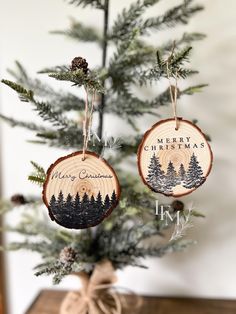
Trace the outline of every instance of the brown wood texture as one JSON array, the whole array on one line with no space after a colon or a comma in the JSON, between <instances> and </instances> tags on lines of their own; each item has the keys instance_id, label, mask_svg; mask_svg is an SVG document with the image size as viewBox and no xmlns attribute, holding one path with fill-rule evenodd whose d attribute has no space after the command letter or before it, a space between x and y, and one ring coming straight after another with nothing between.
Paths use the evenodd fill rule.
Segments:
<instances>
[{"instance_id":1,"label":"brown wood texture","mask_svg":"<svg viewBox=\"0 0 236 314\"><path fill-rule=\"evenodd\" d=\"M124 314L236 314L236 301L232 300L199 299L189 298L177 298L155 297L149 297L145 296L143 299L143 305L139 312L138 311L132 312L131 310L121 313ZM54 290L43 290L32 305L26 312L25 314L59 314L60 305L67 292ZM129 298L133 298L130 295Z\"/></svg>"},{"instance_id":2,"label":"brown wood texture","mask_svg":"<svg viewBox=\"0 0 236 314\"><path fill-rule=\"evenodd\" d=\"M160 121L152 126L144 135L142 140L138 148L137 157L138 170L144 184L146 185L155 192L163 194L166 196L179 197L186 195L194 191L196 187L188 189L184 187L183 182L174 187L172 192L166 191L155 190L147 181L147 177L151 158L154 154L158 157L162 170L167 171L168 163L172 162L177 172L181 164L183 165L186 171L189 165L190 159L193 154L199 159L201 168L203 165L203 174L205 179L203 181L197 188L204 183L212 168L213 156L210 145L201 129L191 122L180 117L178 119L178 128L176 131L176 122L173 118ZM190 144L190 148L186 147ZM203 145L201 149L201 144Z\"/></svg>"},{"instance_id":3,"label":"brown wood texture","mask_svg":"<svg viewBox=\"0 0 236 314\"><path fill-rule=\"evenodd\" d=\"M99 221L89 222L89 224L85 221L83 226L77 227L80 229L94 226L101 222L104 218L108 216L117 205L120 195L120 185L116 174L113 168L103 159L93 152L85 152L85 159L83 159L83 151L78 151L66 156L62 157L57 160L49 167L44 185L42 194L44 203L48 208L51 219L54 220L61 225L68 228L75 228L62 223L55 216L49 205L52 196L57 197L62 192L65 200L69 194L74 199L77 193L80 196L81 200L86 193L90 199L92 195L96 199L99 192L104 202L106 196L112 197L113 190L115 192L117 201L107 209L102 215Z\"/></svg>"}]
</instances>

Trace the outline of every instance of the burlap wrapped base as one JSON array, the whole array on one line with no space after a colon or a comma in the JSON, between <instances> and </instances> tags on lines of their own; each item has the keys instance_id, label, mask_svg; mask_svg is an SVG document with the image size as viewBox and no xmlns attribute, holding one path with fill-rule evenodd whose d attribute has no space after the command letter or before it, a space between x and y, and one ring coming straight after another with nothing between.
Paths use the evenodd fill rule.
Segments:
<instances>
[{"instance_id":1,"label":"burlap wrapped base","mask_svg":"<svg viewBox=\"0 0 236 314\"><path fill-rule=\"evenodd\" d=\"M125 297L118 294L112 287L117 281L117 278L113 267L110 261L106 260L97 264L91 276L83 272L76 274L80 277L82 284L82 289L79 291L69 292L66 296L62 303L60 310L60 314L122 314L122 309L131 307L128 303ZM138 296L136 302L132 306L132 310L140 308L141 304L141 300Z\"/></svg>"}]
</instances>

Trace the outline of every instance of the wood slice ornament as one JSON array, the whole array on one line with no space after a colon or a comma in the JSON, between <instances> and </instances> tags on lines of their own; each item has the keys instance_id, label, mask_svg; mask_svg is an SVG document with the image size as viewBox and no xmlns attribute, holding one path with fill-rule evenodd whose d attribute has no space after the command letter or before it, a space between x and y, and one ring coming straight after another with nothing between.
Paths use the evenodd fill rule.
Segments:
<instances>
[{"instance_id":1,"label":"wood slice ornament","mask_svg":"<svg viewBox=\"0 0 236 314\"><path fill-rule=\"evenodd\" d=\"M159 121L151 129L146 132L138 149L138 167L140 175L144 183L154 192L161 193L167 196L179 197L191 193L203 184L211 170L213 157L211 149L204 135L200 129L189 121L178 117L178 127L176 130L176 118Z\"/></svg>"},{"instance_id":2,"label":"wood slice ornament","mask_svg":"<svg viewBox=\"0 0 236 314\"><path fill-rule=\"evenodd\" d=\"M44 202L48 208L51 219L64 227L74 229L81 229L91 227L100 223L104 218L108 216L117 205L120 195L120 186L115 172L107 162L94 153L87 151L85 159L83 157L83 152L79 151L58 159L55 163L51 165L47 172L47 177L43 189L43 198Z\"/></svg>"}]
</instances>

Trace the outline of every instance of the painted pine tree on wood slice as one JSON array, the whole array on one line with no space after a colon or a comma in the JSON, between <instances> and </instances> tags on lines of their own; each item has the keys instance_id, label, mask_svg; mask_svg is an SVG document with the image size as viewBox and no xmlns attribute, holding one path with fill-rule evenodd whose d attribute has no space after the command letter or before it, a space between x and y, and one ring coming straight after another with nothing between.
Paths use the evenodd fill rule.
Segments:
<instances>
[{"instance_id":1,"label":"painted pine tree on wood slice","mask_svg":"<svg viewBox=\"0 0 236 314\"><path fill-rule=\"evenodd\" d=\"M144 183L155 192L170 196L178 197L190 193L203 184L211 170L213 157L211 149L204 135L200 129L189 121L178 118L178 127L177 131L175 119L169 119L161 121L156 124L149 130L145 134L138 150L138 166L140 175Z\"/></svg>"},{"instance_id":2,"label":"painted pine tree on wood slice","mask_svg":"<svg viewBox=\"0 0 236 314\"><path fill-rule=\"evenodd\" d=\"M50 218L66 228L77 229L81 229L91 227L98 224L111 213L118 203L120 195L120 188L117 176L109 164L104 160L100 158L95 154L90 152L86 152L86 157L83 161L83 152L77 152L58 159L49 169L43 191L43 199L49 210Z\"/></svg>"},{"instance_id":3,"label":"painted pine tree on wood slice","mask_svg":"<svg viewBox=\"0 0 236 314\"><path fill-rule=\"evenodd\" d=\"M196 188L202 184L205 180L205 178L203 174L203 171L194 153L193 153L190 160L189 166L184 182L184 187L189 189L192 188Z\"/></svg>"},{"instance_id":4,"label":"painted pine tree on wood slice","mask_svg":"<svg viewBox=\"0 0 236 314\"><path fill-rule=\"evenodd\" d=\"M153 156L151 158L150 163L148 167L149 169L147 177L147 182L157 191L164 191L165 183L164 171L161 169L161 165L158 158L154 153ZM158 182L156 179L158 176Z\"/></svg>"},{"instance_id":5,"label":"painted pine tree on wood slice","mask_svg":"<svg viewBox=\"0 0 236 314\"><path fill-rule=\"evenodd\" d=\"M185 180L186 176L186 171L184 167L183 163L181 163L179 169L178 173L178 177L180 182Z\"/></svg>"}]
</instances>

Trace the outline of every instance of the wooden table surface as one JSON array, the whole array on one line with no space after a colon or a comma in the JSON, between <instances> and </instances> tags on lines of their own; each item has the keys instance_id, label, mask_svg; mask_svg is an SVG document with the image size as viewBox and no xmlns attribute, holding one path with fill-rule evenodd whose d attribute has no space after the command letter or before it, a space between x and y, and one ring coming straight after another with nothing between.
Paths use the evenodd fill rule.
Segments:
<instances>
[{"instance_id":1,"label":"wooden table surface","mask_svg":"<svg viewBox=\"0 0 236 314\"><path fill-rule=\"evenodd\" d=\"M168 314L236 314L236 301L230 300L199 299L191 298L177 298L155 297L149 297L145 296L143 299L143 305L139 312L136 311L132 313L130 310L128 312L124 312L124 314ZM66 293L65 291L49 290L43 290L36 299L30 308L25 314L58 314L59 312L60 304L64 297Z\"/></svg>"}]
</instances>

